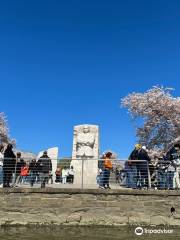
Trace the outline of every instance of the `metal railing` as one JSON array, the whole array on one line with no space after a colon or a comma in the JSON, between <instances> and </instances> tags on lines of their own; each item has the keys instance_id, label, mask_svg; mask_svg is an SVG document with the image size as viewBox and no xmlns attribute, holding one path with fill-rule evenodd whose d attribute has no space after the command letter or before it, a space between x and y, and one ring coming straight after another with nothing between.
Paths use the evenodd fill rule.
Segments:
<instances>
[{"instance_id":1,"label":"metal railing","mask_svg":"<svg viewBox=\"0 0 180 240\"><path fill-rule=\"evenodd\" d=\"M70 188L93 189L101 188L102 189L118 189L122 188L139 189L173 189L180 188L179 173L180 169L173 167L173 165L168 162L159 162L155 165L142 160L124 160L114 159L110 160L112 166L109 167L105 165L105 159L67 159L55 160L51 159L51 164L44 162L44 166L39 165L38 161L31 162L33 161L30 159L2 159L0 162L0 186L7 187L45 187L45 186L57 188Z\"/></svg>"}]
</instances>

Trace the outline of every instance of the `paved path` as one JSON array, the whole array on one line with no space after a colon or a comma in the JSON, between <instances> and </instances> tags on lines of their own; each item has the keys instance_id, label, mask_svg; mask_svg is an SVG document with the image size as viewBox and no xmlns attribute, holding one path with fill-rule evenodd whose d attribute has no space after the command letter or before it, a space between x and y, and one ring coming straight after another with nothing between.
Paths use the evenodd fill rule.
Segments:
<instances>
[{"instance_id":1,"label":"paved path","mask_svg":"<svg viewBox=\"0 0 180 240\"><path fill-rule=\"evenodd\" d=\"M64 184L61 183L57 184L46 184L46 187L54 188L73 189L82 189L82 185L68 184L70 183ZM99 187L98 185L94 185L88 184L90 185L83 186L83 189L98 189ZM123 187L118 185L114 183L110 185L111 189L123 189ZM18 187L27 188L31 188L30 184L19 184ZM40 184L34 184L33 188L40 188Z\"/></svg>"}]
</instances>

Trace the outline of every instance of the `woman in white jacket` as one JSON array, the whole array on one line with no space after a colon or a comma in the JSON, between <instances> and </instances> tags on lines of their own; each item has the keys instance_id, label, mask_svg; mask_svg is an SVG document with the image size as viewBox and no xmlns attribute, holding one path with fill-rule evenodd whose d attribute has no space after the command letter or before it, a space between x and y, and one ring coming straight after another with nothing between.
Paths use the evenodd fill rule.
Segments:
<instances>
[{"instance_id":1,"label":"woman in white jacket","mask_svg":"<svg viewBox=\"0 0 180 240\"><path fill-rule=\"evenodd\" d=\"M68 173L67 167L65 166L62 170L62 183L65 184L66 184Z\"/></svg>"}]
</instances>

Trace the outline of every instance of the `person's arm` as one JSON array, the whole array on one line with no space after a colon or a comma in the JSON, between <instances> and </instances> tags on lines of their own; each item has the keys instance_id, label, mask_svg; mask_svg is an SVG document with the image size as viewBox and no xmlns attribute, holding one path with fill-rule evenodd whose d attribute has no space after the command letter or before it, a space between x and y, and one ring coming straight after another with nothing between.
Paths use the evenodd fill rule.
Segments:
<instances>
[{"instance_id":1,"label":"person's arm","mask_svg":"<svg viewBox=\"0 0 180 240\"><path fill-rule=\"evenodd\" d=\"M40 159L42 158L38 159L37 164L37 170L40 171L41 171L41 165L42 159Z\"/></svg>"},{"instance_id":2,"label":"person's arm","mask_svg":"<svg viewBox=\"0 0 180 240\"><path fill-rule=\"evenodd\" d=\"M137 159L137 151L135 150L133 150L128 159L129 160L133 160Z\"/></svg>"},{"instance_id":3,"label":"person's arm","mask_svg":"<svg viewBox=\"0 0 180 240\"><path fill-rule=\"evenodd\" d=\"M146 159L148 162L149 164L151 161L151 160L147 152L146 153Z\"/></svg>"},{"instance_id":4,"label":"person's arm","mask_svg":"<svg viewBox=\"0 0 180 240\"><path fill-rule=\"evenodd\" d=\"M52 171L52 163L51 159L49 159L50 163L50 171Z\"/></svg>"},{"instance_id":5,"label":"person's arm","mask_svg":"<svg viewBox=\"0 0 180 240\"><path fill-rule=\"evenodd\" d=\"M132 157L133 153L131 153L128 159L128 160L132 160Z\"/></svg>"},{"instance_id":6,"label":"person's arm","mask_svg":"<svg viewBox=\"0 0 180 240\"><path fill-rule=\"evenodd\" d=\"M15 158L16 160L16 156L12 150L12 158Z\"/></svg>"}]
</instances>

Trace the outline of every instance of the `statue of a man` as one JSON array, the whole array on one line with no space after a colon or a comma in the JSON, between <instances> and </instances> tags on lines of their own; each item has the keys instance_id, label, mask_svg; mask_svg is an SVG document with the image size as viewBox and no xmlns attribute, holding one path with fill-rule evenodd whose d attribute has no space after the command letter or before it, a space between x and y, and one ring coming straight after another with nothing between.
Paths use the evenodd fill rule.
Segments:
<instances>
[{"instance_id":1,"label":"statue of a man","mask_svg":"<svg viewBox=\"0 0 180 240\"><path fill-rule=\"evenodd\" d=\"M77 152L76 157L79 158L93 158L94 156L94 151L95 137L94 133L92 133L90 132L90 128L88 126L84 126L83 131L77 135Z\"/></svg>"}]
</instances>

